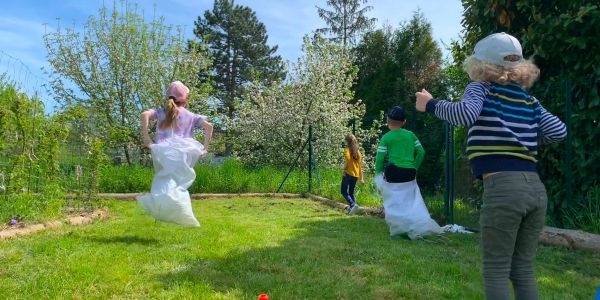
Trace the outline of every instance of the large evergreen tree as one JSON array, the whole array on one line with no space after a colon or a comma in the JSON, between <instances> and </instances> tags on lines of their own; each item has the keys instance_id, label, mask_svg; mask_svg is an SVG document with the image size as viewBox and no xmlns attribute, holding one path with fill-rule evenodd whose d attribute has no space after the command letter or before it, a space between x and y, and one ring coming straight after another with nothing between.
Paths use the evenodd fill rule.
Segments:
<instances>
[{"instance_id":1,"label":"large evergreen tree","mask_svg":"<svg viewBox=\"0 0 600 300\"><path fill-rule=\"evenodd\" d=\"M243 92L245 86L252 82L266 84L281 80L285 77L285 69L281 57L275 54L277 46L272 47L267 45L268 36L264 24L258 20L255 13L251 8L235 4L233 0L215 0L213 9L204 12L204 17L199 17L195 24L194 34L203 42L208 45L213 55L214 61L212 72L212 81L216 96L221 102L220 108L229 119L234 118L237 108L237 101L241 101ZM231 144L227 142L226 149L227 154L231 152Z\"/></svg>"},{"instance_id":2,"label":"large evergreen tree","mask_svg":"<svg viewBox=\"0 0 600 300\"><path fill-rule=\"evenodd\" d=\"M367 0L327 0L327 5L332 10L328 10L317 6L319 15L326 23L329 27L318 29L317 32L332 35L331 39L335 42L341 43L344 48L354 46L355 42L362 33L370 29L374 24L377 19L367 17L366 13L372 10L372 6L361 6L369 1Z\"/></svg>"}]
</instances>

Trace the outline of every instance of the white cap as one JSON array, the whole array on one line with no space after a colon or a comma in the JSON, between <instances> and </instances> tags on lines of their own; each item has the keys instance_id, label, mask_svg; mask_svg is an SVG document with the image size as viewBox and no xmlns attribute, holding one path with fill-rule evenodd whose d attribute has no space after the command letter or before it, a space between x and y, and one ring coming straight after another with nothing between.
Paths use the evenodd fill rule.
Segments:
<instances>
[{"instance_id":1,"label":"white cap","mask_svg":"<svg viewBox=\"0 0 600 300\"><path fill-rule=\"evenodd\" d=\"M474 49L474 57L481 61L507 67L513 67L523 62L522 48L520 42L514 37L508 34L503 32L492 34L477 42ZM520 57L517 61L506 60L505 57L513 55Z\"/></svg>"}]
</instances>

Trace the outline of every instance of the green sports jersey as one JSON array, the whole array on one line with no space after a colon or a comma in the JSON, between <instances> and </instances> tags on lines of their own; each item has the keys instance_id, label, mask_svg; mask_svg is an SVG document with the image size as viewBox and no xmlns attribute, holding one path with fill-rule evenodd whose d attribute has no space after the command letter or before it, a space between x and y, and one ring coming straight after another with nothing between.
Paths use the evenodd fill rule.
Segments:
<instances>
[{"instance_id":1,"label":"green sports jersey","mask_svg":"<svg viewBox=\"0 0 600 300\"><path fill-rule=\"evenodd\" d=\"M425 154L425 151L420 142L414 133L408 130L403 129L391 130L383 136L378 147L376 158L376 164L375 169L377 174L383 172L384 164L386 161L391 163L398 167L405 168L413 168L418 169L421 164Z\"/></svg>"}]
</instances>

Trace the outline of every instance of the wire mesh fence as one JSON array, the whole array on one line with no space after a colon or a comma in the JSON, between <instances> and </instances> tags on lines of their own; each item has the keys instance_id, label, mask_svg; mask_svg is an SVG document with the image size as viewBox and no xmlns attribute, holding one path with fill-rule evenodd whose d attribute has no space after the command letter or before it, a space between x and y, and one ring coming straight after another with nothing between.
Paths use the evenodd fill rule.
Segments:
<instances>
[{"instance_id":1,"label":"wire mesh fence","mask_svg":"<svg viewBox=\"0 0 600 300\"><path fill-rule=\"evenodd\" d=\"M81 210L88 211L94 209L97 191L89 185L93 176L98 176L90 173L88 159L84 145L68 144L62 146L60 158L55 164L56 173L52 174L45 168L45 164L33 158L26 157L26 161L18 158L23 155L12 151L0 151L0 198L8 201L10 195L22 194L41 195L49 193L56 193L64 195L65 205L69 210Z\"/></svg>"}]
</instances>

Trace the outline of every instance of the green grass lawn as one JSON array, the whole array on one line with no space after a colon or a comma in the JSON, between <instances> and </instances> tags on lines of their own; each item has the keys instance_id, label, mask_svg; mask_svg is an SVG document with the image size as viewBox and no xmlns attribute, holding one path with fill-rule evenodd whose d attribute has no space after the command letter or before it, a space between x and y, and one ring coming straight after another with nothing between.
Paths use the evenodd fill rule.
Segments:
<instances>
[{"instance_id":1,"label":"green grass lawn","mask_svg":"<svg viewBox=\"0 0 600 300\"><path fill-rule=\"evenodd\" d=\"M183 228L176 225L154 222L135 202L106 202L111 212L110 220L78 227L65 226L60 229L26 237L0 242L0 299L145 299L256 299L259 294L266 293L273 299L479 299L483 298L477 235L448 235L416 241L390 239L383 218L350 216L308 200L254 199L237 198L226 200L208 200L194 203L195 212L202 224L201 228ZM553 248L540 248L536 266L542 299L592 299L600 282L600 255Z\"/></svg>"}]
</instances>

